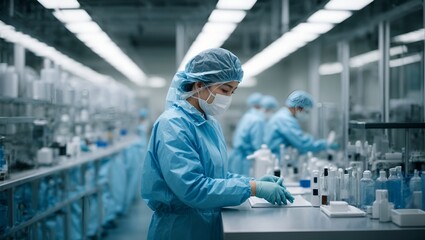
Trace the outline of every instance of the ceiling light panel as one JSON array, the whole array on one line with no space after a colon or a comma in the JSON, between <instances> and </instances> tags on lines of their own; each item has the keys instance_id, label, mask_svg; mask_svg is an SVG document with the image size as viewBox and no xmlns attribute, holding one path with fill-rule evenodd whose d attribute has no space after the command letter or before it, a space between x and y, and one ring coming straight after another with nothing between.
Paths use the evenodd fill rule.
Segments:
<instances>
[{"instance_id":1,"label":"ceiling light panel","mask_svg":"<svg viewBox=\"0 0 425 240\"><path fill-rule=\"evenodd\" d=\"M418 29L418 30L403 34L396 36L393 39L394 42L410 43L424 40L425 38L425 30L423 27L422 29Z\"/></svg>"},{"instance_id":2,"label":"ceiling light panel","mask_svg":"<svg viewBox=\"0 0 425 240\"><path fill-rule=\"evenodd\" d=\"M258 0L219 0L216 7L219 9L235 9L246 10L250 10L256 2Z\"/></svg>"},{"instance_id":3,"label":"ceiling light panel","mask_svg":"<svg viewBox=\"0 0 425 240\"><path fill-rule=\"evenodd\" d=\"M79 8L80 6L77 0L38 0L38 2L46 8L49 9L60 9L75 8Z\"/></svg>"},{"instance_id":4,"label":"ceiling light panel","mask_svg":"<svg viewBox=\"0 0 425 240\"><path fill-rule=\"evenodd\" d=\"M77 22L66 24L65 27L70 31L75 34L82 33L93 33L100 32L102 31L100 27L95 22L91 21L87 22Z\"/></svg>"},{"instance_id":5,"label":"ceiling light panel","mask_svg":"<svg viewBox=\"0 0 425 240\"><path fill-rule=\"evenodd\" d=\"M333 24L325 23L301 23L299 24L290 31L295 32L314 34L323 34L327 32L333 28L334 26Z\"/></svg>"},{"instance_id":6,"label":"ceiling light panel","mask_svg":"<svg viewBox=\"0 0 425 240\"><path fill-rule=\"evenodd\" d=\"M342 10L359 10L363 8L372 2L374 1L372 0L332 0L325 5L325 9Z\"/></svg>"},{"instance_id":7,"label":"ceiling light panel","mask_svg":"<svg viewBox=\"0 0 425 240\"><path fill-rule=\"evenodd\" d=\"M341 11L329 10L325 10L321 9L323 10L319 10L309 17L307 21L309 22L326 23L331 23L336 24L340 23L350 17L353 14L349 11Z\"/></svg>"},{"instance_id":8,"label":"ceiling light panel","mask_svg":"<svg viewBox=\"0 0 425 240\"><path fill-rule=\"evenodd\" d=\"M208 20L211 22L225 22L238 23L242 21L246 14L246 12L245 11L237 10L221 10L215 9L211 14Z\"/></svg>"},{"instance_id":9,"label":"ceiling light panel","mask_svg":"<svg viewBox=\"0 0 425 240\"><path fill-rule=\"evenodd\" d=\"M64 23L81 22L86 22L91 21L91 17L89 15L85 10L79 9L71 9L69 10L62 10L54 11L53 14L58 20Z\"/></svg>"}]
</instances>

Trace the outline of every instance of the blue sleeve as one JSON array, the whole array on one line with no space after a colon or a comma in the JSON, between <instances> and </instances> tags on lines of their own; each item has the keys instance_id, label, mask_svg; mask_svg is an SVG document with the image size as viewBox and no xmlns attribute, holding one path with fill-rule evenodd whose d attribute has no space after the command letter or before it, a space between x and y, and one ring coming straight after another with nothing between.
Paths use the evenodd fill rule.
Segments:
<instances>
[{"instance_id":1,"label":"blue sleeve","mask_svg":"<svg viewBox=\"0 0 425 240\"><path fill-rule=\"evenodd\" d=\"M327 144L326 140L322 139L318 140L315 140L312 135L304 133L300 126L297 122L289 122L289 120L284 122L279 120L278 124L280 125L278 129L279 129L290 144L298 149L301 154L308 152L308 151L317 152L327 149Z\"/></svg>"},{"instance_id":2,"label":"blue sleeve","mask_svg":"<svg viewBox=\"0 0 425 240\"><path fill-rule=\"evenodd\" d=\"M252 125L250 129L251 133L250 135L251 137L251 145L254 149L254 151L259 149L264 142L263 140L264 138L265 125L265 121L259 120L257 121L255 121Z\"/></svg>"},{"instance_id":3,"label":"blue sleeve","mask_svg":"<svg viewBox=\"0 0 425 240\"><path fill-rule=\"evenodd\" d=\"M162 136L156 141L155 145L161 172L168 186L179 199L190 207L197 208L214 208L238 205L244 202L251 194L249 179L243 178L235 178L217 179L208 177L204 175L204 170L198 152L206 149L197 149L196 141L192 133L196 130L191 131L190 127L181 120L176 119L166 120L159 122L158 133Z\"/></svg>"}]
</instances>

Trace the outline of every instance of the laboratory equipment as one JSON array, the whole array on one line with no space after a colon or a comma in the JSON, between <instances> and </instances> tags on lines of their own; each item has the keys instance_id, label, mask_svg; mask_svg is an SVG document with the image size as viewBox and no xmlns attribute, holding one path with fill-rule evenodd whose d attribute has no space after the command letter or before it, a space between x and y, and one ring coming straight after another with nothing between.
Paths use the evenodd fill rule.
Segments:
<instances>
[{"instance_id":1,"label":"laboratory equipment","mask_svg":"<svg viewBox=\"0 0 425 240\"><path fill-rule=\"evenodd\" d=\"M391 221L401 227L412 227L425 226L425 212L419 209L395 209L391 210Z\"/></svg>"},{"instance_id":2,"label":"laboratory equipment","mask_svg":"<svg viewBox=\"0 0 425 240\"><path fill-rule=\"evenodd\" d=\"M379 199L379 221L382 222L387 222L391 221L390 210L390 206L388 200L388 191L386 190L376 190L376 195L380 195L379 197L377 196L377 199Z\"/></svg>"},{"instance_id":3,"label":"laboratory equipment","mask_svg":"<svg viewBox=\"0 0 425 240\"><path fill-rule=\"evenodd\" d=\"M371 171L367 170L363 172L363 177L360 181L360 196L361 202L360 207L365 210L367 206L371 206L373 202L375 190L375 184L372 178Z\"/></svg>"},{"instance_id":4,"label":"laboratory equipment","mask_svg":"<svg viewBox=\"0 0 425 240\"><path fill-rule=\"evenodd\" d=\"M259 178L267 173L273 166L272 154L270 150L271 149L268 149L267 145L263 144L260 149L259 149L252 154L248 156L247 155L247 160L252 160L254 161L253 166L253 174L250 175L254 177L255 178Z\"/></svg>"},{"instance_id":5,"label":"laboratory equipment","mask_svg":"<svg viewBox=\"0 0 425 240\"><path fill-rule=\"evenodd\" d=\"M347 202L343 201L330 201L330 205L322 205L320 208L322 212L324 212L327 216L332 217L362 217L367 216L365 212L355 207L348 204Z\"/></svg>"},{"instance_id":6,"label":"laboratory equipment","mask_svg":"<svg viewBox=\"0 0 425 240\"><path fill-rule=\"evenodd\" d=\"M404 178L413 173L413 169L423 168L425 164L425 158L421 157L425 155L425 123L374 123L350 121L349 126L349 139L350 143L347 144L346 153L351 162L361 162L365 170L371 170L374 176L378 175L378 170L387 170L396 166L403 166ZM356 142L353 146L352 142Z\"/></svg>"},{"instance_id":7,"label":"laboratory equipment","mask_svg":"<svg viewBox=\"0 0 425 240\"><path fill-rule=\"evenodd\" d=\"M273 175L277 177L281 177L281 170L279 164L278 158L275 157L277 156L273 154L272 157L274 163L273 174Z\"/></svg>"},{"instance_id":8,"label":"laboratory equipment","mask_svg":"<svg viewBox=\"0 0 425 240\"><path fill-rule=\"evenodd\" d=\"M379 173L379 177L376 179L375 186L376 189L387 189L387 182L388 180L386 176L386 172L384 170L380 170Z\"/></svg>"},{"instance_id":9,"label":"laboratory equipment","mask_svg":"<svg viewBox=\"0 0 425 240\"><path fill-rule=\"evenodd\" d=\"M419 173L417 169L415 169L414 172L414 176L410 179L409 186L409 187L411 198L410 204L409 204L411 208L416 208L420 209L422 205L422 195L421 178L419 177Z\"/></svg>"},{"instance_id":10,"label":"laboratory equipment","mask_svg":"<svg viewBox=\"0 0 425 240\"><path fill-rule=\"evenodd\" d=\"M402 182L400 178L396 175L397 173L395 168L391 168L390 170L390 174L387 182L388 188L388 201L394 203L394 207L397 209L401 208L403 199L402 198Z\"/></svg>"},{"instance_id":11,"label":"laboratory equipment","mask_svg":"<svg viewBox=\"0 0 425 240\"><path fill-rule=\"evenodd\" d=\"M319 187L319 171L317 170L313 170L312 181L311 186L312 188L311 203L313 207L319 207L320 205Z\"/></svg>"},{"instance_id":12,"label":"laboratory equipment","mask_svg":"<svg viewBox=\"0 0 425 240\"><path fill-rule=\"evenodd\" d=\"M323 171L322 175L320 177L320 187L321 205L327 205L328 203L328 186L329 182L328 177L328 168L324 168Z\"/></svg>"}]
</instances>

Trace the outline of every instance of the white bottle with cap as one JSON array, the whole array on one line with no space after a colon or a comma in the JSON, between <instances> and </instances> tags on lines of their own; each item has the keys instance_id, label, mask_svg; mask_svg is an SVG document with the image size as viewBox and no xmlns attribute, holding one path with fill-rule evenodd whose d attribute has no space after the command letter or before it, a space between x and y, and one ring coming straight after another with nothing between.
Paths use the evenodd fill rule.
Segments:
<instances>
[{"instance_id":1,"label":"white bottle with cap","mask_svg":"<svg viewBox=\"0 0 425 240\"><path fill-rule=\"evenodd\" d=\"M390 207L388 200L388 191L386 190L379 190L380 195L379 210L379 221L382 222L387 222L391 221L389 206Z\"/></svg>"},{"instance_id":2,"label":"white bottle with cap","mask_svg":"<svg viewBox=\"0 0 425 240\"><path fill-rule=\"evenodd\" d=\"M319 185L319 171L317 170L313 170L312 174L313 176L311 184L312 189L311 202L312 206L314 207L318 207L322 204L320 204Z\"/></svg>"},{"instance_id":3,"label":"white bottle with cap","mask_svg":"<svg viewBox=\"0 0 425 240\"><path fill-rule=\"evenodd\" d=\"M373 203L372 208L372 219L379 219L380 215L379 216L380 204L379 206L381 199L382 192L381 194L382 189L378 189L374 192L376 192L375 197L376 195L376 199Z\"/></svg>"}]
</instances>

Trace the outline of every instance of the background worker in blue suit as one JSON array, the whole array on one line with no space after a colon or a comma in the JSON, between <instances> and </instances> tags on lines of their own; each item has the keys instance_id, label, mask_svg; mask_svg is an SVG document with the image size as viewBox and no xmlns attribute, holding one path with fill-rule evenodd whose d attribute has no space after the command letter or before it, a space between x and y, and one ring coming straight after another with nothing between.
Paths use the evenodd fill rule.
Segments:
<instances>
[{"instance_id":1,"label":"background worker in blue suit","mask_svg":"<svg viewBox=\"0 0 425 240\"><path fill-rule=\"evenodd\" d=\"M328 144L326 139L315 140L313 136L304 132L301 128L299 121L306 121L309 117L309 112L313 106L313 100L310 94L304 91L296 90L289 95L286 101L286 107L282 108L274 114L267 124L265 132L264 141L276 156L279 156L279 150L280 144L284 144L287 148L289 146L297 149L301 155L309 151L313 152L317 152L328 149L335 149L339 147L336 143Z\"/></svg>"},{"instance_id":2,"label":"background worker in blue suit","mask_svg":"<svg viewBox=\"0 0 425 240\"><path fill-rule=\"evenodd\" d=\"M229 167L232 172L246 176L250 176L250 170L252 165L252 161L246 159L247 156L253 153L260 148L263 142L265 125L266 121L264 113L261 109L261 105L260 104L263 97L260 93L252 93L247 100L247 105L249 109L242 117L238 124L233 136L233 150L229 158Z\"/></svg>"},{"instance_id":3,"label":"background worker in blue suit","mask_svg":"<svg viewBox=\"0 0 425 240\"><path fill-rule=\"evenodd\" d=\"M148 233L148 239L183 239L187 240L196 239L222 239L222 225L220 207L238 205L244 202L250 196L254 195L276 204L284 204L288 201L293 201L293 198L282 185L281 178L266 176L256 180L227 172L227 149L220 125L213 116L222 113L227 109L231 102L232 95L243 77L243 73L239 59L229 51L219 48L202 51L187 63L184 71L178 71L173 79L167 95L166 111L162 113L154 124L142 173L142 196L150 208L154 211Z\"/></svg>"},{"instance_id":4,"label":"background worker in blue suit","mask_svg":"<svg viewBox=\"0 0 425 240\"><path fill-rule=\"evenodd\" d=\"M270 95L265 95L261 100L260 105L265 115L266 120L269 120L276 110L278 109L279 105L279 104L276 98Z\"/></svg>"}]
</instances>

